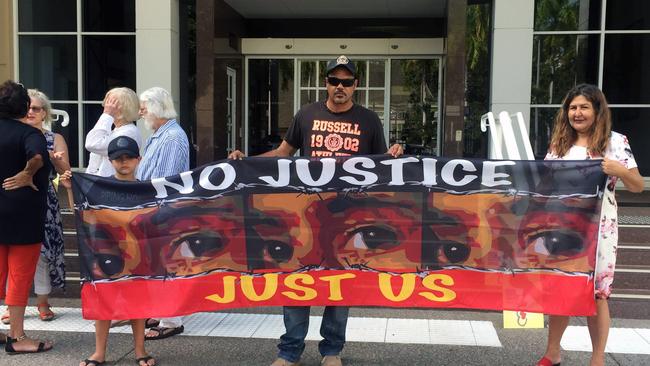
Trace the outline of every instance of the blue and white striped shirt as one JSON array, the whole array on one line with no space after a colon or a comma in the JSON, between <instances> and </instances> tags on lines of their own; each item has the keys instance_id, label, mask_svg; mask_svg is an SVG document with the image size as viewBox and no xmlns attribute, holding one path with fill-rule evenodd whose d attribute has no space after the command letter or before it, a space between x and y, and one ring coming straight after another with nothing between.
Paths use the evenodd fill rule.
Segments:
<instances>
[{"instance_id":1,"label":"blue and white striped shirt","mask_svg":"<svg viewBox=\"0 0 650 366\"><path fill-rule=\"evenodd\" d=\"M148 138L145 144L143 157L138 167L136 175L137 179L141 181L176 175L189 170L189 143L185 132L174 119L168 121L163 125L153 134Z\"/></svg>"}]
</instances>

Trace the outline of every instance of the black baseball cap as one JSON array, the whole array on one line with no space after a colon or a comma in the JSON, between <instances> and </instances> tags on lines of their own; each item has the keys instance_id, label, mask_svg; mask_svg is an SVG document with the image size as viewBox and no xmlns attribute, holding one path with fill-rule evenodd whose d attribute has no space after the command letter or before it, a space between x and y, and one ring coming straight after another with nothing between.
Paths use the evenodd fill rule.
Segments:
<instances>
[{"instance_id":1,"label":"black baseball cap","mask_svg":"<svg viewBox=\"0 0 650 366\"><path fill-rule=\"evenodd\" d=\"M326 71L328 75L333 70L338 67L343 67L350 71L356 79L356 69L354 64L346 55L342 55L328 62Z\"/></svg>"},{"instance_id":2,"label":"black baseball cap","mask_svg":"<svg viewBox=\"0 0 650 366\"><path fill-rule=\"evenodd\" d=\"M118 136L109 143L108 150L108 154L109 160L114 160L124 155L132 158L136 158L140 156L139 151L139 146L135 140L127 136Z\"/></svg>"}]
</instances>

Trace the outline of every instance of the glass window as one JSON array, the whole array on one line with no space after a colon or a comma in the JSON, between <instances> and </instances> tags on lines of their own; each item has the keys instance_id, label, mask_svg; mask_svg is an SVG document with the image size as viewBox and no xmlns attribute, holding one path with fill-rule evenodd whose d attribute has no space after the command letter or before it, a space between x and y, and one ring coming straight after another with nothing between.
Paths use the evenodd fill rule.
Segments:
<instances>
[{"instance_id":1,"label":"glass window","mask_svg":"<svg viewBox=\"0 0 650 366\"><path fill-rule=\"evenodd\" d=\"M249 149L248 154L252 156L260 154L278 147L285 135L287 130L293 119L294 109L294 59L250 59L249 64L248 86L249 90L248 103Z\"/></svg>"},{"instance_id":2,"label":"glass window","mask_svg":"<svg viewBox=\"0 0 650 366\"><path fill-rule=\"evenodd\" d=\"M533 51L533 60L532 91L531 96L533 104L558 104L569 89L580 83L598 84L598 65L599 35L538 35L534 38Z\"/></svg>"},{"instance_id":3,"label":"glass window","mask_svg":"<svg viewBox=\"0 0 650 366\"><path fill-rule=\"evenodd\" d=\"M391 60L390 109L389 144L398 143L404 143L406 154L418 154L435 155L438 150L438 97L439 87L438 83L439 65L439 59L427 60Z\"/></svg>"},{"instance_id":4,"label":"glass window","mask_svg":"<svg viewBox=\"0 0 650 366\"><path fill-rule=\"evenodd\" d=\"M316 61L301 61L301 82L300 87L314 87L318 86L317 84L316 65Z\"/></svg>"},{"instance_id":5,"label":"glass window","mask_svg":"<svg viewBox=\"0 0 650 366\"><path fill-rule=\"evenodd\" d=\"M83 38L85 67L84 74L84 100L103 100L106 91L114 87L128 87L135 90L136 78L135 49L135 36L86 36Z\"/></svg>"},{"instance_id":6,"label":"glass window","mask_svg":"<svg viewBox=\"0 0 650 366\"><path fill-rule=\"evenodd\" d=\"M646 0L636 0L614 1L607 1L606 29L611 30L650 30L650 1Z\"/></svg>"},{"instance_id":7,"label":"glass window","mask_svg":"<svg viewBox=\"0 0 650 366\"><path fill-rule=\"evenodd\" d=\"M364 59L364 61L354 61L355 66L357 75L355 76L359 79L358 86L359 87L365 88L367 85L367 63ZM364 103L362 104L365 104L365 100L364 98Z\"/></svg>"},{"instance_id":8,"label":"glass window","mask_svg":"<svg viewBox=\"0 0 650 366\"><path fill-rule=\"evenodd\" d=\"M531 108L530 119L530 138L534 154L536 159L543 159L547 153L553 129L555 116L559 108L557 107L543 107L539 108Z\"/></svg>"},{"instance_id":9,"label":"glass window","mask_svg":"<svg viewBox=\"0 0 650 366\"><path fill-rule=\"evenodd\" d=\"M535 0L535 9L534 30L539 31L564 31L595 30L600 29L601 9L601 0Z\"/></svg>"},{"instance_id":10,"label":"glass window","mask_svg":"<svg viewBox=\"0 0 650 366\"><path fill-rule=\"evenodd\" d=\"M19 0L18 3L18 23L20 32L76 32L77 27L76 12L76 0Z\"/></svg>"},{"instance_id":11,"label":"glass window","mask_svg":"<svg viewBox=\"0 0 650 366\"><path fill-rule=\"evenodd\" d=\"M385 84L385 70L386 68L384 60L370 60L369 63L369 87L379 87L383 88Z\"/></svg>"},{"instance_id":12,"label":"glass window","mask_svg":"<svg viewBox=\"0 0 650 366\"><path fill-rule=\"evenodd\" d=\"M48 95L53 100L77 100L77 55L76 36L42 36L20 35L19 40L19 74L22 83L31 88L38 88Z\"/></svg>"},{"instance_id":13,"label":"glass window","mask_svg":"<svg viewBox=\"0 0 650 366\"><path fill-rule=\"evenodd\" d=\"M603 90L609 102L615 104L650 104L650 68L650 34L611 34L606 36L605 42L603 81Z\"/></svg>"},{"instance_id":14,"label":"glass window","mask_svg":"<svg viewBox=\"0 0 650 366\"><path fill-rule=\"evenodd\" d=\"M82 2L83 12L83 31L90 32L135 32L135 0L86 0Z\"/></svg>"},{"instance_id":15,"label":"glass window","mask_svg":"<svg viewBox=\"0 0 650 366\"><path fill-rule=\"evenodd\" d=\"M77 104L68 104L52 103L52 108L66 111L70 118L69 123L66 127L62 127L59 120L52 123L52 131L61 134L64 138L68 147L68 149L70 164L73 167L79 166L79 140L78 142L79 126L78 109Z\"/></svg>"},{"instance_id":16,"label":"glass window","mask_svg":"<svg viewBox=\"0 0 650 366\"><path fill-rule=\"evenodd\" d=\"M613 126L613 130L627 136L633 153L639 166L640 174L646 177L650 176L650 159L646 159L650 154L650 144L647 143L647 136L650 136L650 108L611 108Z\"/></svg>"}]
</instances>

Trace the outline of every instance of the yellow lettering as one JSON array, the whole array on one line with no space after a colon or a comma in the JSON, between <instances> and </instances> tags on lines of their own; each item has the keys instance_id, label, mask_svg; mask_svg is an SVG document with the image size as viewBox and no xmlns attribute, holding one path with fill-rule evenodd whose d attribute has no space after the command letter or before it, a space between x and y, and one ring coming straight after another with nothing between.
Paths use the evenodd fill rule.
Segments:
<instances>
[{"instance_id":1,"label":"yellow lettering","mask_svg":"<svg viewBox=\"0 0 650 366\"><path fill-rule=\"evenodd\" d=\"M287 287L293 290L302 292L302 295L290 291L286 291L282 292L283 295L293 300L308 301L313 299L317 297L317 293L315 289L303 286L297 283L298 282L308 285L313 285L315 282L314 278L310 275L306 274L291 274L286 277L284 282Z\"/></svg>"},{"instance_id":2,"label":"yellow lettering","mask_svg":"<svg viewBox=\"0 0 650 366\"><path fill-rule=\"evenodd\" d=\"M253 285L253 280L254 276L250 276L246 275L241 276L241 285L242 291L247 298L252 301L264 301L269 299L276 293L278 285L278 274L273 273L263 274L264 280L264 289L261 295L257 294Z\"/></svg>"},{"instance_id":3,"label":"yellow lettering","mask_svg":"<svg viewBox=\"0 0 650 366\"><path fill-rule=\"evenodd\" d=\"M439 302L446 302L454 300L456 298L456 294L453 290L443 287L439 286L438 283L445 286L454 286L454 281L452 277L448 275L440 274L430 274L423 279L422 284L425 287L431 290L442 294L439 297L437 294L426 292L419 292L419 295L429 300Z\"/></svg>"},{"instance_id":4,"label":"yellow lettering","mask_svg":"<svg viewBox=\"0 0 650 366\"><path fill-rule=\"evenodd\" d=\"M416 275L408 273L406 274L401 274L400 277L402 277L402 286L400 290L398 295L395 295L392 288L392 281L393 275L386 273L379 273L379 287L382 294L386 298L391 301L396 302L400 302L405 300L409 298L412 294L415 288L415 281Z\"/></svg>"},{"instance_id":5,"label":"yellow lettering","mask_svg":"<svg viewBox=\"0 0 650 366\"><path fill-rule=\"evenodd\" d=\"M334 301L339 301L343 300L341 292L341 281L345 279L351 279L356 277L356 275L349 273L339 275L325 276L320 278L321 280L329 282L329 286L330 294L328 299Z\"/></svg>"},{"instance_id":6,"label":"yellow lettering","mask_svg":"<svg viewBox=\"0 0 650 366\"><path fill-rule=\"evenodd\" d=\"M224 295L220 296L217 294L210 295L206 297L206 299L212 301L223 304L230 303L234 301L235 297L235 284L236 276L224 276L223 281Z\"/></svg>"}]
</instances>

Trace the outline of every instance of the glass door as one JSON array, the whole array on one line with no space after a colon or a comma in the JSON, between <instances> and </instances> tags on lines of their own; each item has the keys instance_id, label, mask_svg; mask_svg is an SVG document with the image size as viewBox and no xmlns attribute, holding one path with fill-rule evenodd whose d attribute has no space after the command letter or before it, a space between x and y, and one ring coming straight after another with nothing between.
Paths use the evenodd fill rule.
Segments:
<instances>
[{"instance_id":1,"label":"glass door","mask_svg":"<svg viewBox=\"0 0 650 366\"><path fill-rule=\"evenodd\" d=\"M390 103L389 140L393 143L402 143L406 154L421 155L438 155L440 138L440 114L441 94L440 89L441 83L440 59L391 59L390 78Z\"/></svg>"}]
</instances>

